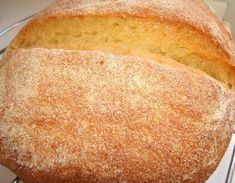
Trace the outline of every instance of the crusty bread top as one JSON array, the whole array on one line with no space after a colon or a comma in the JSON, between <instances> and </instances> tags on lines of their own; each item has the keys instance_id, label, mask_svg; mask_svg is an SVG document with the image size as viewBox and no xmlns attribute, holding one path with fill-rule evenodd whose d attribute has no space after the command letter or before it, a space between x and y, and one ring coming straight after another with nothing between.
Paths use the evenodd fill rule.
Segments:
<instances>
[{"instance_id":1,"label":"crusty bread top","mask_svg":"<svg viewBox=\"0 0 235 183\"><path fill-rule=\"evenodd\" d=\"M0 91L0 161L15 172L26 182L63 182L63 177L66 182L114 182L137 182L160 181L177 182L189 181L194 182L203 182L208 178L217 166L230 140L234 118L234 111L231 107L232 94L216 81L201 73L191 72L187 69L160 64L154 61L135 57L116 55L109 53L94 51L68 51L57 49L18 49L8 51L0 68L0 84L2 84Z\"/></svg>"},{"instance_id":2,"label":"crusty bread top","mask_svg":"<svg viewBox=\"0 0 235 183\"><path fill-rule=\"evenodd\" d=\"M197 29L208 35L210 39L223 48L226 54L228 55L230 64L235 66L235 46L230 33L226 30L222 23L203 1L204 0L95 0L58 0L50 5L50 6L41 13L39 17L57 16L68 15L105 15L122 16L124 17L129 15L132 16L151 18L151 17L170 21L173 23L188 24Z\"/></svg>"}]
</instances>

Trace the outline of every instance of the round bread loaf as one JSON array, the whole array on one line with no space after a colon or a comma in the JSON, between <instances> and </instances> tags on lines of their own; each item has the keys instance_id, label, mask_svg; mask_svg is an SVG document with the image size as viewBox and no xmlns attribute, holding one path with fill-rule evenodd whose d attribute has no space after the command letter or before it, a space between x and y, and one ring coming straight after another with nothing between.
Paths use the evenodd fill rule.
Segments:
<instances>
[{"instance_id":1,"label":"round bread loaf","mask_svg":"<svg viewBox=\"0 0 235 183\"><path fill-rule=\"evenodd\" d=\"M153 0L149 1L137 0L104 0L100 1L60 0L50 6L24 27L9 47L0 63L0 163L12 170L26 183L122 183L145 183L156 182L169 183L182 182L201 183L206 181L217 167L230 141L235 121L235 68L235 51L231 36L224 28L222 24L209 10L201 0Z\"/></svg>"}]
</instances>

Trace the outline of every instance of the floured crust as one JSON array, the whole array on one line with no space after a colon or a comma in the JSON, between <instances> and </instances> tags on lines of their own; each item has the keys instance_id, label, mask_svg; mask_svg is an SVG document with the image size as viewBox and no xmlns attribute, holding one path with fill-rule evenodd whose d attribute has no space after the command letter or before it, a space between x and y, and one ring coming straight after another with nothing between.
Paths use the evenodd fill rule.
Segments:
<instances>
[{"instance_id":1,"label":"floured crust","mask_svg":"<svg viewBox=\"0 0 235 183\"><path fill-rule=\"evenodd\" d=\"M235 66L235 46L230 33L226 30L222 23L211 11L204 2L203 0L147 0L149 1L141 0L96 0L98 1L90 0L59 0L53 3L38 16L38 20L42 19L40 18L52 17L75 15L97 15L124 16L135 16L147 18L156 18L160 19L164 21L169 21L173 23L184 24L188 24L205 34L214 42L225 51L229 59L228 60L231 65Z\"/></svg>"},{"instance_id":2,"label":"floured crust","mask_svg":"<svg viewBox=\"0 0 235 183\"><path fill-rule=\"evenodd\" d=\"M36 182L50 183L57 182L179 182L203 182L212 174L222 157L228 145L231 136L234 120L234 103L234 94L224 88L221 84L207 76L196 71L192 72L184 68L163 65L151 60L96 51L67 51L59 49L20 49L16 50L9 50L5 56L3 65L0 69L0 83L5 83L4 88L0 90L0 108L4 109L0 121L0 161L20 176L25 183Z\"/></svg>"}]
</instances>

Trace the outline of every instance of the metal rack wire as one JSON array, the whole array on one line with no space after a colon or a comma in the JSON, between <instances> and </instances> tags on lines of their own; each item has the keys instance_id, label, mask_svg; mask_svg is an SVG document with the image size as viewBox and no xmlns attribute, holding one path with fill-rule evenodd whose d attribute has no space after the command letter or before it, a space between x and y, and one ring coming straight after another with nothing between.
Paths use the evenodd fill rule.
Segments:
<instances>
[{"instance_id":1,"label":"metal rack wire","mask_svg":"<svg viewBox=\"0 0 235 183\"><path fill-rule=\"evenodd\" d=\"M227 173L225 183L232 183L233 177L235 173L235 144L233 144L233 149ZM13 29L25 23L33 18L36 14L33 14L21 20L20 20L9 26L0 31L0 37L4 36L7 33ZM21 181L19 177L17 176L13 181L12 179L11 183L20 183ZM4 52L6 49L6 47L5 47L1 49L0 50L0 54L4 53ZM234 128L234 134L232 135L235 135L235 130Z\"/></svg>"},{"instance_id":2,"label":"metal rack wire","mask_svg":"<svg viewBox=\"0 0 235 183\"><path fill-rule=\"evenodd\" d=\"M19 183L21 181L19 177L18 176L10 183Z\"/></svg>"},{"instance_id":3,"label":"metal rack wire","mask_svg":"<svg viewBox=\"0 0 235 183\"><path fill-rule=\"evenodd\" d=\"M0 31L0 37L4 36L4 35L13 29L25 23L33 18L36 14L32 14L34 15L31 15L23 19L16 22ZM4 52L6 49L6 47L5 47L1 49L0 50L0 54L4 53Z\"/></svg>"},{"instance_id":4,"label":"metal rack wire","mask_svg":"<svg viewBox=\"0 0 235 183\"><path fill-rule=\"evenodd\" d=\"M234 160L235 156L235 144L233 144L233 148L232 153L230 160L230 161L227 174L226 176L225 183L232 183L234 174L235 172L235 158ZM234 136L235 134L235 130L233 134Z\"/></svg>"}]
</instances>

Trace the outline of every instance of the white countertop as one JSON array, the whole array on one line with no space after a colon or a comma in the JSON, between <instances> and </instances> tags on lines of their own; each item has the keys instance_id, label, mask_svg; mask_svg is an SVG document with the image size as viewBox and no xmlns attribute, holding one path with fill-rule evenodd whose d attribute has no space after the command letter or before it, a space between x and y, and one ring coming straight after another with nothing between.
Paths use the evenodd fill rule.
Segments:
<instances>
[{"instance_id":1,"label":"white countertop","mask_svg":"<svg viewBox=\"0 0 235 183\"><path fill-rule=\"evenodd\" d=\"M0 30L1 30L7 26L19 20L35 13L47 6L53 0L0 0ZM231 156L232 152L233 145L235 144L235 136L234 136L226 153L224 157L216 171L207 182L208 183L223 183L225 180L226 175ZM15 175L7 169L0 165L0 183L9 183L14 179ZM2 38L0 38L0 49L8 45L14 36L18 31L21 28L19 27L8 34ZM234 176L233 183L235 183L235 178Z\"/></svg>"}]
</instances>

